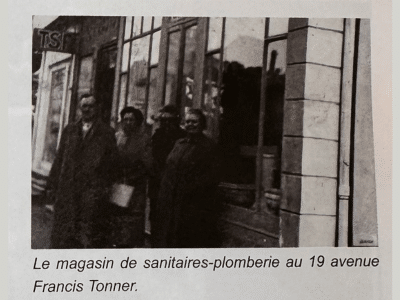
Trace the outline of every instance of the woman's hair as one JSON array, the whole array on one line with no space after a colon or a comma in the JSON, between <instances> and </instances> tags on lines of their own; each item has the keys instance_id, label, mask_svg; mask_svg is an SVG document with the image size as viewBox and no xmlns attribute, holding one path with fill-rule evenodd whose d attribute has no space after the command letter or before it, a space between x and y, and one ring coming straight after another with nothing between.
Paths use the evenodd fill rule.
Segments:
<instances>
[{"instance_id":1,"label":"woman's hair","mask_svg":"<svg viewBox=\"0 0 400 300\"><path fill-rule=\"evenodd\" d=\"M138 126L142 124L144 120L144 117L141 111L140 110L135 108L131 106L126 106L120 113L121 119L122 121L125 115L125 114L129 113L133 113L134 116Z\"/></svg>"},{"instance_id":2,"label":"woman's hair","mask_svg":"<svg viewBox=\"0 0 400 300\"><path fill-rule=\"evenodd\" d=\"M204 130L207 126L207 122L206 117L202 110L201 109L191 108L187 110L186 115L191 114L195 115L199 117L200 124Z\"/></svg>"},{"instance_id":3,"label":"woman's hair","mask_svg":"<svg viewBox=\"0 0 400 300\"><path fill-rule=\"evenodd\" d=\"M160 108L160 113L168 113L176 117L177 118L179 118L179 112L177 108L175 108L177 107L171 104L167 104L169 105L165 105L161 110Z\"/></svg>"}]
</instances>

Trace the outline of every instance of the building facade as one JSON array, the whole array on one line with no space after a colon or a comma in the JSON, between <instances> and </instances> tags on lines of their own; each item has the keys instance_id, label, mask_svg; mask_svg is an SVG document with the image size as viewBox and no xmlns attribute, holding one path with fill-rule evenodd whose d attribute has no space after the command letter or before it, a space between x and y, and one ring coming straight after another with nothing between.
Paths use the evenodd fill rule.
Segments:
<instances>
[{"instance_id":1,"label":"building facade","mask_svg":"<svg viewBox=\"0 0 400 300\"><path fill-rule=\"evenodd\" d=\"M220 223L222 247L378 246L372 124L370 36L369 20L340 19L255 18L143 17L71 17L61 16L45 28L75 35L74 53L44 52L39 75L32 144L33 187L44 184L56 152L62 129L69 123L79 119L78 100L83 93L93 93L102 105L102 118L114 127L118 127L120 111L129 104L143 111L148 130L155 130L155 117L159 109L166 104L175 104L183 115L189 107L201 108L207 116L207 134L219 144L223 152L222 165L224 171L218 194L224 205Z\"/></svg>"}]
</instances>

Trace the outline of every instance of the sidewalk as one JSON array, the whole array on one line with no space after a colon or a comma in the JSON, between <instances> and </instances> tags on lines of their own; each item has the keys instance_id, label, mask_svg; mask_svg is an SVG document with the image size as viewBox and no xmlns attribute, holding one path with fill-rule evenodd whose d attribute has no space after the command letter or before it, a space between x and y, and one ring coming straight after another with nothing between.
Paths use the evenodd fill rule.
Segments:
<instances>
[{"instance_id":1,"label":"sidewalk","mask_svg":"<svg viewBox=\"0 0 400 300\"><path fill-rule=\"evenodd\" d=\"M32 195L32 208L31 231L31 249L50 249L50 240L52 224L52 211L45 204L41 197ZM145 244L142 248L151 248L150 237L149 232L148 221L147 223Z\"/></svg>"}]
</instances>

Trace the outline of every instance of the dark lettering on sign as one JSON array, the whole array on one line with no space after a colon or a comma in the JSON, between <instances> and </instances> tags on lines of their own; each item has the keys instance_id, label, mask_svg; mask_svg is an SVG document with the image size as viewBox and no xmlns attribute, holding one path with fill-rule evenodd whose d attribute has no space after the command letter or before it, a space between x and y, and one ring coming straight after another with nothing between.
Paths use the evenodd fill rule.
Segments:
<instances>
[{"instance_id":1,"label":"dark lettering on sign","mask_svg":"<svg viewBox=\"0 0 400 300\"><path fill-rule=\"evenodd\" d=\"M41 41L40 44L41 48L52 50L62 50L63 42L63 33L57 31L53 31L41 29L38 32L41 37Z\"/></svg>"},{"instance_id":2,"label":"dark lettering on sign","mask_svg":"<svg viewBox=\"0 0 400 300\"><path fill-rule=\"evenodd\" d=\"M45 51L52 51L68 53L75 53L75 35L72 33L51 30L45 29L34 29L33 38L33 49Z\"/></svg>"},{"instance_id":3,"label":"dark lettering on sign","mask_svg":"<svg viewBox=\"0 0 400 300\"><path fill-rule=\"evenodd\" d=\"M59 46L62 46L62 37L63 35L59 32L51 32L49 36L50 37L49 48L62 50L62 47Z\"/></svg>"},{"instance_id":4,"label":"dark lettering on sign","mask_svg":"<svg viewBox=\"0 0 400 300\"><path fill-rule=\"evenodd\" d=\"M50 33L46 30L39 30L38 33L41 37L40 46L41 48L45 48L46 43L46 39L49 34Z\"/></svg>"}]
</instances>

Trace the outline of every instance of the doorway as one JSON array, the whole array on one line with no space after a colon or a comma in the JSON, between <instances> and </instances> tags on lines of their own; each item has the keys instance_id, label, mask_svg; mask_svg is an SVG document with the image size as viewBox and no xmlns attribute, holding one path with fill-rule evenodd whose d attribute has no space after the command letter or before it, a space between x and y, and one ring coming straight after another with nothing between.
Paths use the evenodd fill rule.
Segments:
<instances>
[{"instance_id":1,"label":"doorway","mask_svg":"<svg viewBox=\"0 0 400 300\"><path fill-rule=\"evenodd\" d=\"M110 123L112 106L114 85L117 50L115 46L105 48L101 49L98 54L96 75L95 80L95 84L94 95L101 105L101 116L103 121L108 124Z\"/></svg>"}]
</instances>

